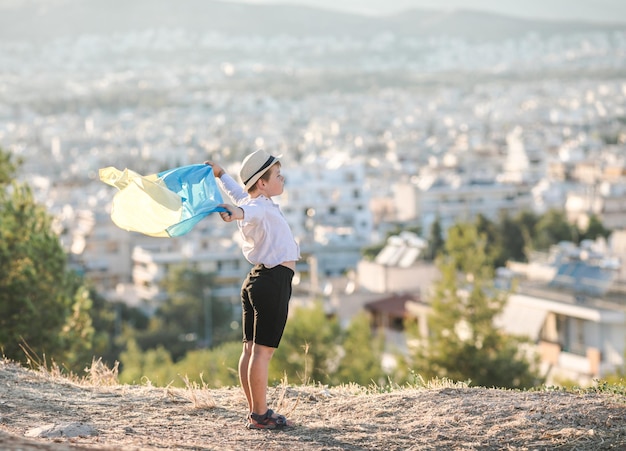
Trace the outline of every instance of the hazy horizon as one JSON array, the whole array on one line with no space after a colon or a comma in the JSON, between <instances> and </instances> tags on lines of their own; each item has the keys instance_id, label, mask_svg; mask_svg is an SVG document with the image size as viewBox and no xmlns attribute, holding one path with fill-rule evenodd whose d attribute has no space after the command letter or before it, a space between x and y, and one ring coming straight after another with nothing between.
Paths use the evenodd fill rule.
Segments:
<instances>
[{"instance_id":1,"label":"hazy horizon","mask_svg":"<svg viewBox=\"0 0 626 451\"><path fill-rule=\"evenodd\" d=\"M293 4L306 5L311 7L376 15L392 14L413 8L439 10L469 9L495 13L517 17L547 20L585 21L621 23L626 22L626 2L622 0L529 0L522 2L514 0L365 0L219 0L224 2L267 4Z\"/></svg>"},{"instance_id":2,"label":"hazy horizon","mask_svg":"<svg viewBox=\"0 0 626 451\"><path fill-rule=\"evenodd\" d=\"M599 23L626 23L626 1L622 0L527 0L523 2L515 0L330 0L213 0L229 3L239 3L284 5L303 5L314 8L363 14L376 16L396 14L411 9L422 9L439 11L472 10L499 14L516 18L546 20L594 22ZM36 9L40 12L60 4L68 3L74 0L0 0L0 10L23 7ZM90 0L81 0L87 4Z\"/></svg>"}]
</instances>

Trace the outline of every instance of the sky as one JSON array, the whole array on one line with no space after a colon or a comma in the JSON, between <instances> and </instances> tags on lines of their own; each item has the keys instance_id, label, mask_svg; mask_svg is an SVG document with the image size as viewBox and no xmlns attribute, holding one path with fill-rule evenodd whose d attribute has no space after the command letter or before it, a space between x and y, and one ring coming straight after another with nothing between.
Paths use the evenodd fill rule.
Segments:
<instances>
[{"instance_id":1,"label":"sky","mask_svg":"<svg viewBox=\"0 0 626 451\"><path fill-rule=\"evenodd\" d=\"M620 0L222 0L255 3L275 3L304 4L315 7L371 14L389 14L412 8L443 10L460 9L473 9L526 18L570 20L584 20L598 22L626 22L626 0Z\"/></svg>"}]
</instances>

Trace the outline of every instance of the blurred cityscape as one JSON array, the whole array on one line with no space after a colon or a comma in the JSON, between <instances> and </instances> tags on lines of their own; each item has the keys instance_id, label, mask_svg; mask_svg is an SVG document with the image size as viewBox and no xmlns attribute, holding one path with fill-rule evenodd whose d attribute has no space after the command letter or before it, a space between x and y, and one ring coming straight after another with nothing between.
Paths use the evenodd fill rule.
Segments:
<instances>
[{"instance_id":1,"label":"blurred cityscape","mask_svg":"<svg viewBox=\"0 0 626 451\"><path fill-rule=\"evenodd\" d=\"M614 232L609 242L589 244L585 249L562 248L546 260L515 267L518 274L552 283L561 263L593 254L612 273L602 283L601 297L626 280L626 185L626 26L536 22L473 12L446 14L412 12L382 19L296 7L239 5L205 2L215 20L202 22L189 10L183 18L151 26L144 16L136 24L126 16L104 27L98 17L82 16L83 23L55 22L64 14L40 13L21 22L19 8L4 17L16 31L23 24L33 28L32 40L24 33L4 34L0 43L0 146L25 160L20 177L34 187L36 196L57 219L56 228L71 258L105 297L152 310L163 296L158 284L172 265L187 262L219 276L212 294L238 303L239 284L249 267L241 255L236 230L212 215L187 236L176 239L150 238L115 228L109 217L114 190L100 181L97 169L110 166L146 174L211 159L219 161L236 177L242 157L260 147L281 156L288 186L279 201L300 242L304 256L298 267L296 302L322 296L345 320L369 303L401 302L409 312L418 292L426 293L436 273L420 260L421 236L396 236L376 263L361 260L362 249L380 242L399 225L418 227L425 233L438 218L444 228L480 214L496 221L502 212L561 210L582 228L593 214ZM508 313L510 328L520 314L534 319L522 330L540 343L560 343L559 352L545 348L546 365L561 366L566 377L589 379L622 364L626 329L623 290L609 308L588 304L583 312L574 294L564 302L561 284L553 294L518 295ZM437 22L432 34L418 24ZM373 309L375 315L389 315L390 309ZM274 18L264 28L261 16ZM559 321L570 321L566 331Z\"/></svg>"}]
</instances>

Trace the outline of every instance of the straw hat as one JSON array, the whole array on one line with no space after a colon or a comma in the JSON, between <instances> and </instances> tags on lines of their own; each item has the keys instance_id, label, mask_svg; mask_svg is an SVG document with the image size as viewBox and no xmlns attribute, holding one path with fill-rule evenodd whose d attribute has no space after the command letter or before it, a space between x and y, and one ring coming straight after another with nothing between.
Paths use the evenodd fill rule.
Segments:
<instances>
[{"instance_id":1,"label":"straw hat","mask_svg":"<svg viewBox=\"0 0 626 451\"><path fill-rule=\"evenodd\" d=\"M274 157L263 150L259 149L246 157L243 161L240 171L240 177L245 187L245 190L248 191L268 169L276 163L279 162L278 157Z\"/></svg>"}]
</instances>

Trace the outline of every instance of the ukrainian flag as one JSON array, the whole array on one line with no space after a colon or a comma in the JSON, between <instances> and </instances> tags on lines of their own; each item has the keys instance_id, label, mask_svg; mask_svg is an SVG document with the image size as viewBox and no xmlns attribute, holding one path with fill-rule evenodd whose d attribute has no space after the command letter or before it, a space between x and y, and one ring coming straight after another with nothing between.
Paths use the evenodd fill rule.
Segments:
<instances>
[{"instance_id":1,"label":"ukrainian flag","mask_svg":"<svg viewBox=\"0 0 626 451\"><path fill-rule=\"evenodd\" d=\"M113 198L111 217L114 223L120 228L156 237L175 237L185 235L202 219L211 213L226 210L219 206L223 200L214 178L212 167L205 164L197 164L177 168L150 175L144 176L128 169L120 170L113 167L102 168L98 171L100 180L119 189Z\"/></svg>"}]
</instances>

